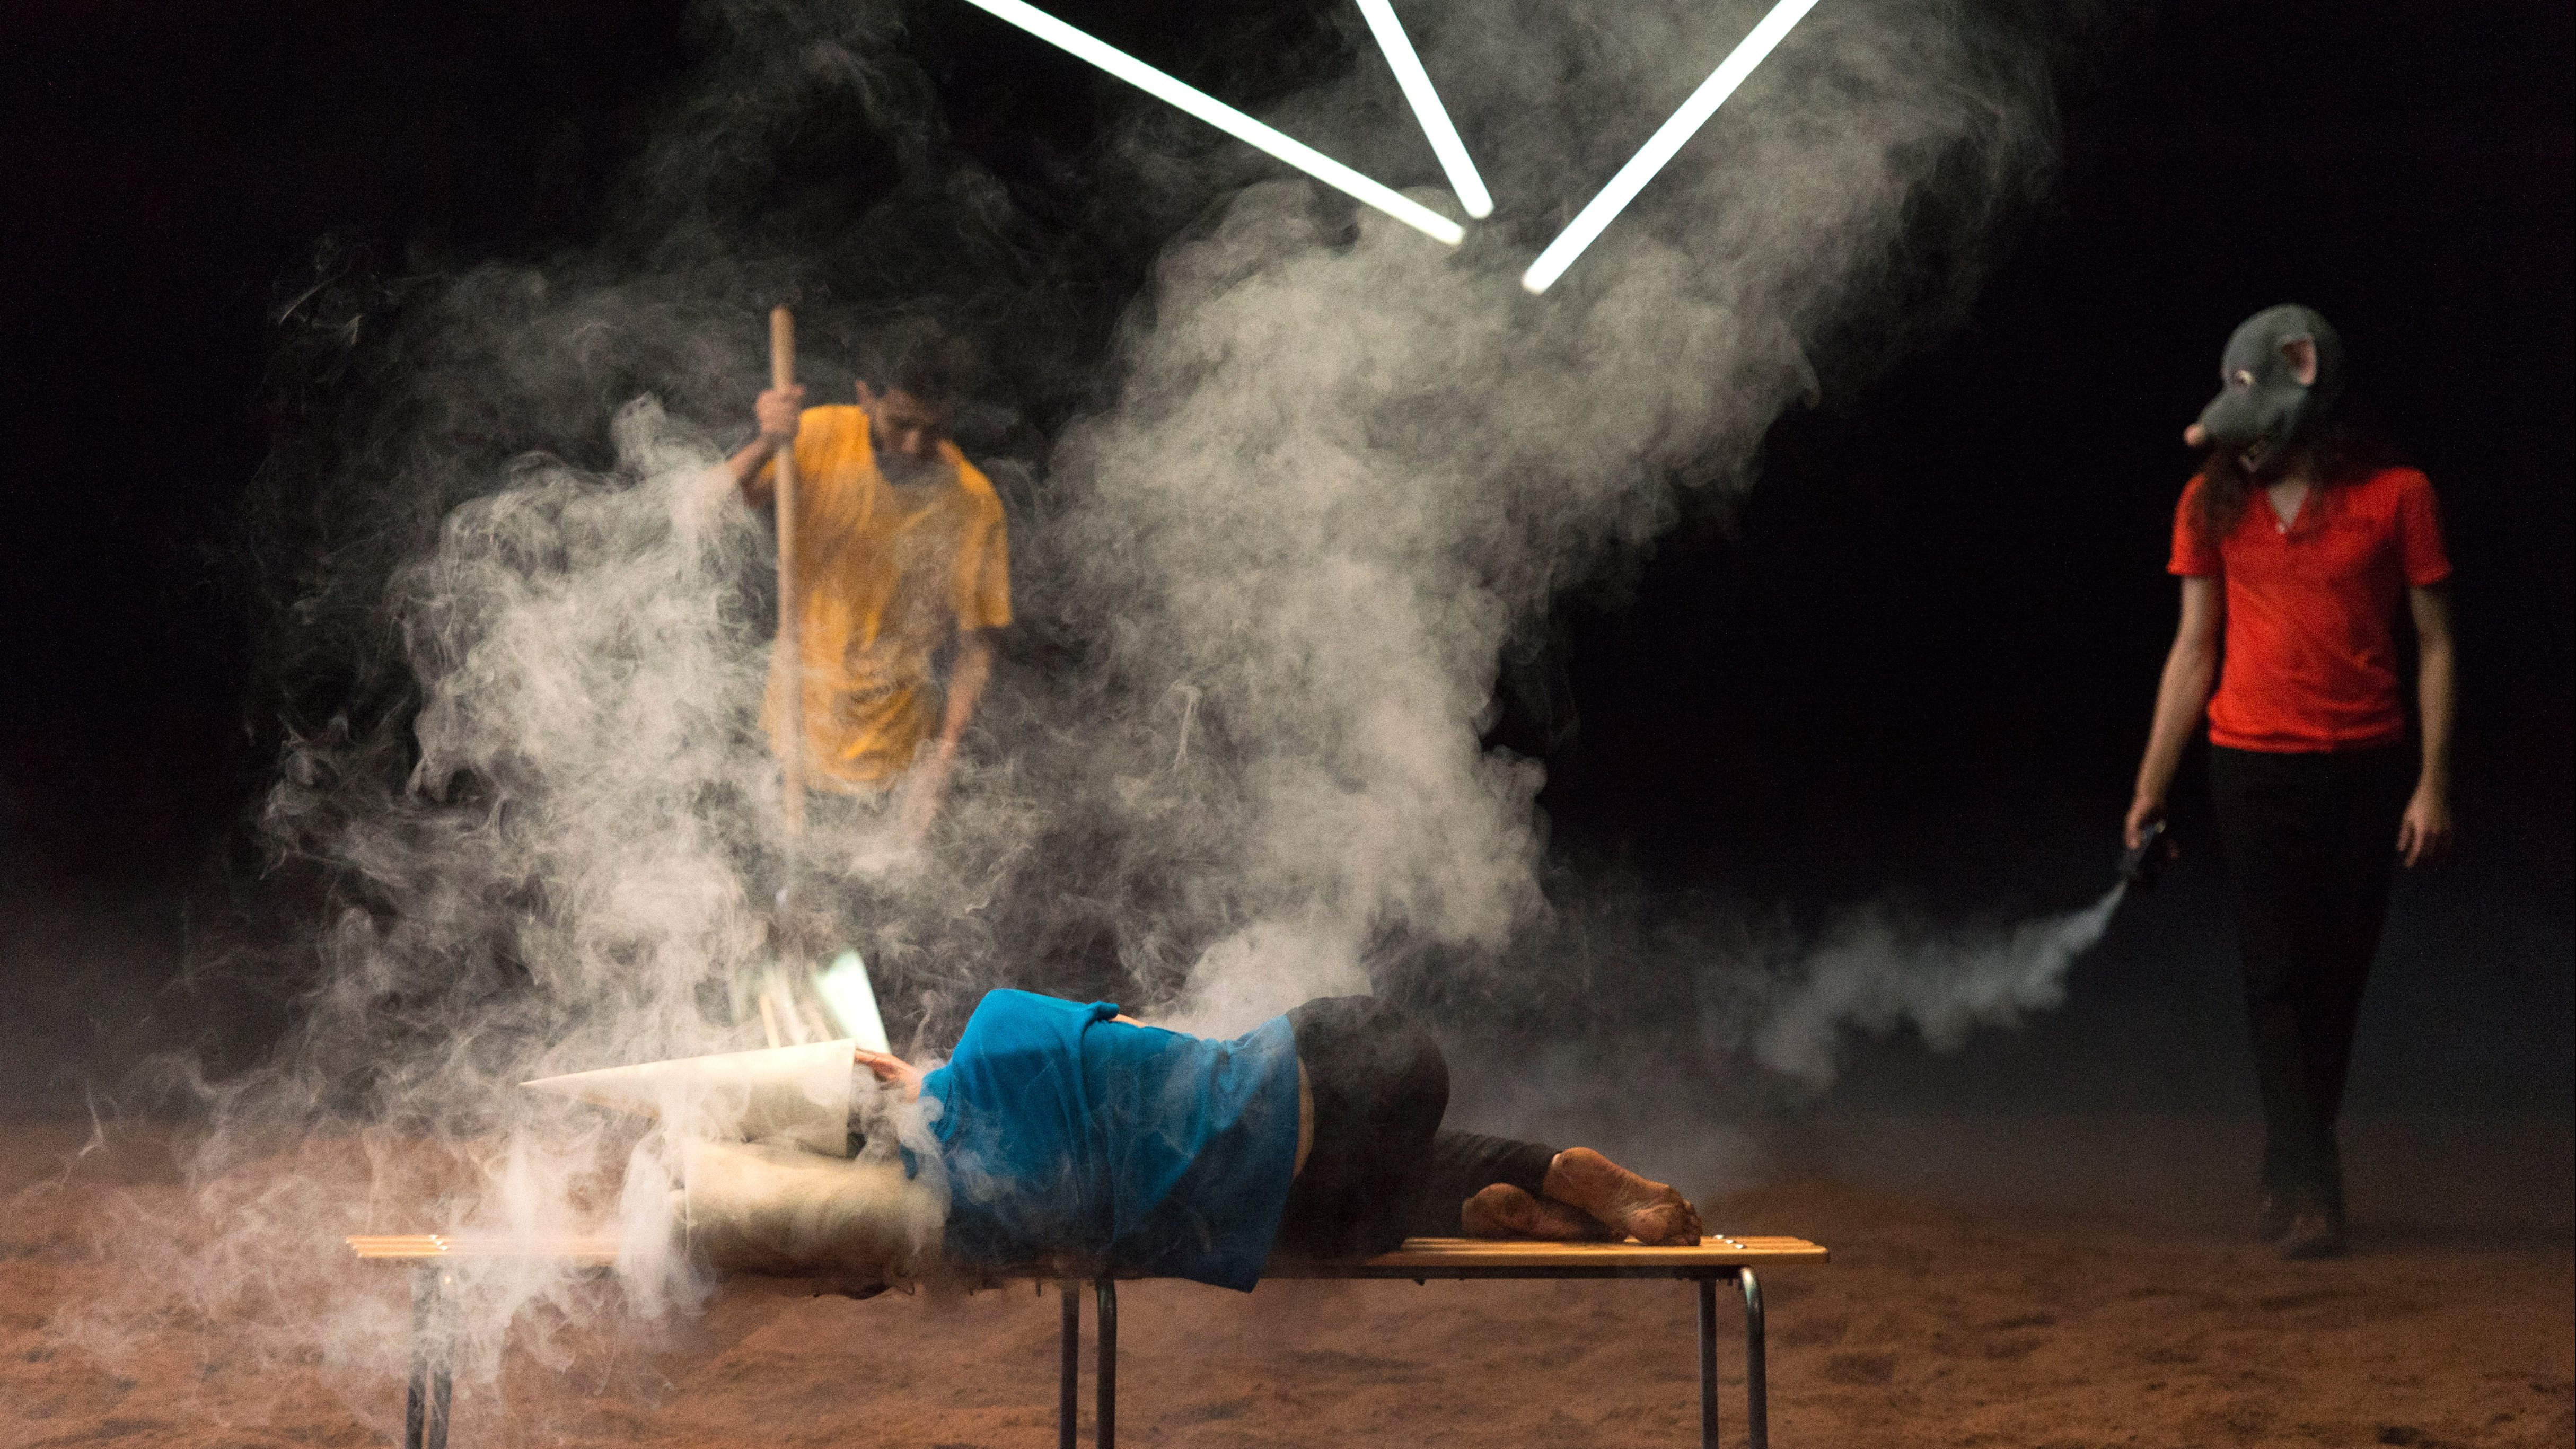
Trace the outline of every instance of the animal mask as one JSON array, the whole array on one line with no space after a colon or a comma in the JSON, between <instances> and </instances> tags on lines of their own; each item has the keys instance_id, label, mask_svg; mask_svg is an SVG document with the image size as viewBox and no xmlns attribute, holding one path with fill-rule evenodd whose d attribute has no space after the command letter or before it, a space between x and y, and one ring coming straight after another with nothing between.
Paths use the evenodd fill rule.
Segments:
<instances>
[{"instance_id":1,"label":"animal mask","mask_svg":"<svg viewBox=\"0 0 2576 1449\"><path fill-rule=\"evenodd\" d=\"M2201 413L2197 430L2208 445L2257 457L2275 456L2288 447L2314 437L2343 389L2344 362L2340 339L2327 320L2304 306L2285 304L2265 309L2242 323L2229 338L2222 357L2222 390Z\"/></svg>"}]
</instances>

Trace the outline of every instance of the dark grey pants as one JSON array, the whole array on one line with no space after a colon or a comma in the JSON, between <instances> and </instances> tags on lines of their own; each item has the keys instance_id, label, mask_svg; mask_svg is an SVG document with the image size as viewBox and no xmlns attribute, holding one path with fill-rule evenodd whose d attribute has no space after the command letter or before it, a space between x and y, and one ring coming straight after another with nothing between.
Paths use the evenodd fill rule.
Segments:
<instances>
[{"instance_id":1,"label":"dark grey pants","mask_svg":"<svg viewBox=\"0 0 2576 1449\"><path fill-rule=\"evenodd\" d=\"M1454 1236L1460 1232L1460 1208L1466 1199L1493 1183L1509 1183L1539 1195L1555 1150L1537 1144L1441 1129L1450 1087L1445 1057L1419 1021L1402 1008L1370 996L1312 1000L1288 1014L1315 1105L1314 1135L1305 1169L1293 1185L1277 1242L1280 1250L1300 1257L1353 1258L1390 1251L1408 1236Z\"/></svg>"},{"instance_id":2,"label":"dark grey pants","mask_svg":"<svg viewBox=\"0 0 2576 1449\"><path fill-rule=\"evenodd\" d=\"M2336 1132L2360 1005L2385 918L2398 830L2410 782L2411 749L2393 745L2353 751L2285 754L2212 747L2209 767L2218 832L2229 871L2247 1007L2265 1116L2264 1188L2288 1210L2342 1211L2342 1175Z\"/></svg>"}]
</instances>

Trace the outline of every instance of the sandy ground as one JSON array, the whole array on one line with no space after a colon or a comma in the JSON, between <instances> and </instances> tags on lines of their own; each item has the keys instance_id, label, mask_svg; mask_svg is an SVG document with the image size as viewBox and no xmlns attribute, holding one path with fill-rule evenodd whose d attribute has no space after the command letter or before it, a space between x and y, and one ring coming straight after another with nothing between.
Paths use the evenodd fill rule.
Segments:
<instances>
[{"instance_id":1,"label":"sandy ground","mask_svg":"<svg viewBox=\"0 0 2576 1449\"><path fill-rule=\"evenodd\" d=\"M2568 1445L2576 1440L2576 1274L2562 1209L2444 1213L2373 1198L2349 1260L2285 1265L2210 1224L2033 1199L2018 1208L1809 1180L1714 1199L1711 1225L1725 1231L1799 1233L1833 1248L1830 1265L1776 1269L1768 1279L1774 1442L1786 1446ZM1696 1421L1691 1294L1677 1283L1270 1284L1247 1296L1170 1282L1132 1285L1122 1295L1121 1435L1128 1443L1176 1445L1637 1446L1691 1443ZM0 1161L0 1445L316 1446L384 1443L397 1426L403 1287L398 1272L346 1265L251 1264L371 1328L352 1349L299 1349L168 1293L173 1268L131 1237L136 1217L174 1213L183 1201L166 1149L137 1131L77 1159L88 1128L18 1124ZM1057 1302L1025 1288L955 1299L814 1297L790 1285L736 1283L695 1317L654 1333L535 1313L512 1336L498 1381L461 1383L454 1442L464 1445L903 1445L931 1449L1052 1443ZM1742 1442L1740 1320L1722 1299L1725 1434ZM572 1299L617 1322L612 1287Z\"/></svg>"}]
</instances>

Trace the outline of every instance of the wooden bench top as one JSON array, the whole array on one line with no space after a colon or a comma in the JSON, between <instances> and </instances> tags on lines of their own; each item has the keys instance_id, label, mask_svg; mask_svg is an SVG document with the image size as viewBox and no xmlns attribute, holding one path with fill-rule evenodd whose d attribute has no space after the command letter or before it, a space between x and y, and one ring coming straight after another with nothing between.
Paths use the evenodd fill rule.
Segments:
<instances>
[{"instance_id":1,"label":"wooden bench top","mask_svg":"<svg viewBox=\"0 0 2576 1449\"><path fill-rule=\"evenodd\" d=\"M1264 1277L1379 1277L1531 1275L1542 1272L1664 1276L1678 1271L1717 1269L1793 1261L1826 1262L1829 1251L1820 1245L1793 1236L1703 1236L1696 1246L1648 1246L1632 1242L1571 1242L1507 1239L1409 1238L1395 1251L1360 1261L1275 1262L1265 1269Z\"/></svg>"},{"instance_id":2,"label":"wooden bench top","mask_svg":"<svg viewBox=\"0 0 2576 1449\"><path fill-rule=\"evenodd\" d=\"M563 1259L604 1265L613 1263L618 1255L617 1239L611 1236L551 1234L529 1235L470 1235L420 1234L412 1235L356 1235L344 1240L359 1259L410 1260L502 1258Z\"/></svg>"},{"instance_id":3,"label":"wooden bench top","mask_svg":"<svg viewBox=\"0 0 2576 1449\"><path fill-rule=\"evenodd\" d=\"M1279 1261L1264 1272L1270 1278L1412 1278L1689 1276L1736 1267L1828 1260L1828 1249L1795 1236L1704 1236L1697 1246L1650 1247L1632 1242L1571 1242L1412 1237L1394 1252L1359 1261ZM345 1242L359 1259L406 1261L543 1257L606 1267L617 1258L617 1239L599 1235L417 1235L350 1236ZM1030 1276L1061 1276L1034 1269Z\"/></svg>"}]
</instances>

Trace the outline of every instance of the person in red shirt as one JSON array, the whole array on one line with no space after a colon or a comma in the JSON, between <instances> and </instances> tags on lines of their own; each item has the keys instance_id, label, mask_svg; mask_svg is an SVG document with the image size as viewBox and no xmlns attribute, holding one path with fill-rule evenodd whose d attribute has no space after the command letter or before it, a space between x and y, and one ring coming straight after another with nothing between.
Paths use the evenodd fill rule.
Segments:
<instances>
[{"instance_id":1,"label":"person in red shirt","mask_svg":"<svg viewBox=\"0 0 2576 1449\"><path fill-rule=\"evenodd\" d=\"M2207 717L2212 798L2231 890L2266 1126L2263 1231L2288 1258L2330 1257L2344 1250L2342 1174L2335 1130L2364 983L2379 941L2395 861L2411 866L2447 847L2453 831L2449 792L2454 657L2446 583L2449 573L2432 486L2420 471L2365 462L2330 415L2342 385L2341 343L2324 318L2301 306L2259 312L2231 336L2222 360L2222 391L2184 437L2207 455L2178 506L2169 572L2181 578L2181 622L2164 671L2124 836L2134 851L2165 813L2167 793L2187 743ZM2394 629L2402 602L2416 633L2419 749L2410 763Z\"/></svg>"}]
</instances>

